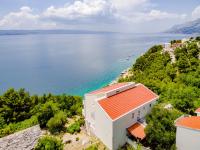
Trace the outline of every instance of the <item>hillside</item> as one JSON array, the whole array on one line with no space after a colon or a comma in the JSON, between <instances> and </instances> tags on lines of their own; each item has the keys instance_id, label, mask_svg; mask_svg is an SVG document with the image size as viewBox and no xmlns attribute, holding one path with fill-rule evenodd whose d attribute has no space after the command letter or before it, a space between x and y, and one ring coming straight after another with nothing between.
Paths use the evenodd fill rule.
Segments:
<instances>
[{"instance_id":1,"label":"hillside","mask_svg":"<svg viewBox=\"0 0 200 150\"><path fill-rule=\"evenodd\" d=\"M193 34L198 33L196 34L200 33L200 19L198 19L196 20L179 25L176 25L172 27L172 28L165 32L169 33L188 34Z\"/></svg>"},{"instance_id":2,"label":"hillside","mask_svg":"<svg viewBox=\"0 0 200 150\"><path fill-rule=\"evenodd\" d=\"M172 62L169 53L163 51L163 47L161 45L155 46L150 49L142 56L137 59L135 64L132 67L130 71L130 76L119 80L120 82L129 81L139 82L144 84L155 92L160 96L158 104L154 107L151 114L146 118L148 124L145 132L147 136L146 141L143 141L143 144L149 146L153 149L175 149L175 141L176 129L174 125L174 121L183 114L189 114L194 115L194 110L200 106L200 62L199 58L200 50L199 46L200 38L195 39L191 38L191 39L178 47L174 48L174 52L176 60L173 64ZM168 104L172 105L172 109L168 109L164 106L170 105ZM177 45L176 41L172 41L172 43Z\"/></svg>"}]
</instances>

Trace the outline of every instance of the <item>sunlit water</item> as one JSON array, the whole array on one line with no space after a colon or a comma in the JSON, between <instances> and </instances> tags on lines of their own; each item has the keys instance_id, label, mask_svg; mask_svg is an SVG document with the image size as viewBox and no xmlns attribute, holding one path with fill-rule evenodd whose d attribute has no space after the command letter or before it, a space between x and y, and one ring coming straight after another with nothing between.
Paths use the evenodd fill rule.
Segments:
<instances>
[{"instance_id":1,"label":"sunlit water","mask_svg":"<svg viewBox=\"0 0 200 150\"><path fill-rule=\"evenodd\" d=\"M177 39L186 37L186 35L148 34L117 34L111 33L105 34L52 34L20 35L0 35L0 93L2 93L11 87L17 88L24 88L32 94L39 94L51 92L51 93L58 94L64 93L71 94L82 95L87 92L106 85L114 79L126 68L131 66L137 57L138 57L153 45L163 43L173 39Z\"/></svg>"}]
</instances>

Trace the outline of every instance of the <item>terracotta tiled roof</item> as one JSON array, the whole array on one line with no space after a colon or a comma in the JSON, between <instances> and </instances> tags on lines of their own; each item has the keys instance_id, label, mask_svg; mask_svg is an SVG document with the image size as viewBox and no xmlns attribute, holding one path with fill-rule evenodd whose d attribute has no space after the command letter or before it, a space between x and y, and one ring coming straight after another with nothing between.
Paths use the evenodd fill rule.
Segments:
<instances>
[{"instance_id":1,"label":"terracotta tiled roof","mask_svg":"<svg viewBox=\"0 0 200 150\"><path fill-rule=\"evenodd\" d=\"M195 110L195 113L200 113L200 108L199 108Z\"/></svg>"},{"instance_id":2,"label":"terracotta tiled roof","mask_svg":"<svg viewBox=\"0 0 200 150\"><path fill-rule=\"evenodd\" d=\"M135 123L135 124L128 128L129 133L135 137L140 139L143 140L146 136L145 132L144 131L145 127L141 124L139 123Z\"/></svg>"},{"instance_id":3,"label":"terracotta tiled roof","mask_svg":"<svg viewBox=\"0 0 200 150\"><path fill-rule=\"evenodd\" d=\"M188 116L190 117L185 117L179 118L176 122L176 126L179 126L188 128L200 130L200 117L196 116Z\"/></svg>"},{"instance_id":4,"label":"terracotta tiled roof","mask_svg":"<svg viewBox=\"0 0 200 150\"><path fill-rule=\"evenodd\" d=\"M142 105L151 101L152 101L159 97L158 96L142 84L137 84L136 86L132 88L117 94L112 96L98 101L99 104L110 117L110 118L114 120L126 113Z\"/></svg>"},{"instance_id":5,"label":"terracotta tiled roof","mask_svg":"<svg viewBox=\"0 0 200 150\"><path fill-rule=\"evenodd\" d=\"M97 90L94 91L89 93L90 94L97 94L111 91L112 90L122 87L130 83L118 83L108 86L105 87L101 89Z\"/></svg>"}]
</instances>

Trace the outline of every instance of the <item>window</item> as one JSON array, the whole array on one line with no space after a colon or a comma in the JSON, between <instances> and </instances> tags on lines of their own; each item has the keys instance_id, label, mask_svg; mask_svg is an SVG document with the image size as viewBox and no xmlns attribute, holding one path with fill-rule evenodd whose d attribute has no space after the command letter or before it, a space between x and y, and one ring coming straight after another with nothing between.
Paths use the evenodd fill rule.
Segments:
<instances>
[{"instance_id":1,"label":"window","mask_svg":"<svg viewBox=\"0 0 200 150\"><path fill-rule=\"evenodd\" d=\"M151 107L153 105L150 104L149 106Z\"/></svg>"},{"instance_id":2,"label":"window","mask_svg":"<svg viewBox=\"0 0 200 150\"><path fill-rule=\"evenodd\" d=\"M132 113L132 118L134 118L134 113Z\"/></svg>"}]
</instances>

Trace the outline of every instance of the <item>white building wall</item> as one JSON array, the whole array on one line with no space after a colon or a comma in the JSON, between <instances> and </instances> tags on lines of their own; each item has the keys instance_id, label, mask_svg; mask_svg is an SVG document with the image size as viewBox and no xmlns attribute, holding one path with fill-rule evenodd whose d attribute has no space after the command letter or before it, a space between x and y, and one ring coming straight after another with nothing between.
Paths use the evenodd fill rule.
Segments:
<instances>
[{"instance_id":1,"label":"white building wall","mask_svg":"<svg viewBox=\"0 0 200 150\"><path fill-rule=\"evenodd\" d=\"M95 130L95 134L109 149L113 149L113 123L111 119L112 118L109 118L102 108L98 105L98 103L96 103L97 105L96 104L96 112L95 116L96 114Z\"/></svg>"},{"instance_id":2,"label":"white building wall","mask_svg":"<svg viewBox=\"0 0 200 150\"><path fill-rule=\"evenodd\" d=\"M113 149L116 150L121 146L122 146L126 143L127 137L127 131L126 129L131 126L135 123L137 122L138 117L140 118L144 118L151 110L153 106L156 102L157 101L153 101L153 102L148 103L144 105L144 106L130 112L122 117L118 119L113 122ZM132 114L134 113L134 118L132 118ZM151 107L150 105L151 103ZM139 112L140 110L140 114Z\"/></svg>"},{"instance_id":3,"label":"white building wall","mask_svg":"<svg viewBox=\"0 0 200 150\"><path fill-rule=\"evenodd\" d=\"M93 134L99 138L109 149L112 149L112 121L109 117L103 110L99 105L97 100L98 98L98 96L92 95L87 95L86 97L85 95L84 106L84 110L86 125L87 133L91 135L92 134Z\"/></svg>"},{"instance_id":4,"label":"white building wall","mask_svg":"<svg viewBox=\"0 0 200 150\"><path fill-rule=\"evenodd\" d=\"M96 112L95 111L95 103L94 98L95 100L96 96L91 95L89 96L85 96L84 103L84 113L85 119L86 129L89 135L90 134L91 134L92 131L91 126L95 124L95 121L92 117L92 113Z\"/></svg>"},{"instance_id":5,"label":"white building wall","mask_svg":"<svg viewBox=\"0 0 200 150\"><path fill-rule=\"evenodd\" d=\"M196 116L200 116L200 112L195 113L198 115Z\"/></svg>"},{"instance_id":6,"label":"white building wall","mask_svg":"<svg viewBox=\"0 0 200 150\"><path fill-rule=\"evenodd\" d=\"M200 130L195 130L182 127L177 127L176 136L176 142L177 150L199 150L200 148Z\"/></svg>"}]
</instances>

